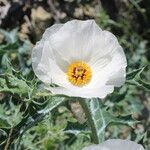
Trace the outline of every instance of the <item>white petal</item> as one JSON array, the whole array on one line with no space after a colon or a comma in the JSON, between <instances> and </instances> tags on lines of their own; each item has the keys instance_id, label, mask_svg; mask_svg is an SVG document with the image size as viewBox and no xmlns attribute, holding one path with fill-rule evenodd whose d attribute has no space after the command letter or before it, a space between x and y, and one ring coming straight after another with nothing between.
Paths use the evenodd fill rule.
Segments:
<instances>
[{"instance_id":1,"label":"white petal","mask_svg":"<svg viewBox=\"0 0 150 150\"><path fill-rule=\"evenodd\" d=\"M112 140L105 141L104 143L97 145L92 145L88 147L82 149L85 150L144 150L143 146L131 141L127 140L116 139L112 139Z\"/></svg>"},{"instance_id":2,"label":"white petal","mask_svg":"<svg viewBox=\"0 0 150 150\"><path fill-rule=\"evenodd\" d=\"M88 89L76 87L74 85L74 88L70 88L58 87L48 87L46 88L52 92L52 93L57 94L61 94L73 97L78 97L89 98L93 97L91 98L99 98L103 99L103 98L107 96L105 95L112 93L114 89L113 86L105 86L97 88L92 88Z\"/></svg>"},{"instance_id":3,"label":"white petal","mask_svg":"<svg viewBox=\"0 0 150 150\"><path fill-rule=\"evenodd\" d=\"M125 55L122 48L119 44L116 37L114 35L107 31L103 31L102 34L103 38L101 37L100 37L96 40L101 42L97 45L97 46L96 50L91 54L93 54L92 58L89 62L93 69L98 75L99 77L99 84L105 84L109 85L120 86L125 82L126 70L127 63ZM98 81L96 81L97 82L98 84Z\"/></svg>"},{"instance_id":4,"label":"white petal","mask_svg":"<svg viewBox=\"0 0 150 150\"><path fill-rule=\"evenodd\" d=\"M98 62L96 61L102 61L100 60L106 57L108 61L111 61L111 57L114 50L115 51L118 46L120 46L116 37L111 33L107 31L103 31L95 33L94 37L94 41L89 45L90 47L88 48L92 50L92 54L91 59L89 63L94 64Z\"/></svg>"},{"instance_id":5,"label":"white petal","mask_svg":"<svg viewBox=\"0 0 150 150\"><path fill-rule=\"evenodd\" d=\"M54 24L54 25L46 29L43 35L42 40L49 40L50 36L57 32L63 25L64 24Z\"/></svg>"},{"instance_id":6,"label":"white petal","mask_svg":"<svg viewBox=\"0 0 150 150\"><path fill-rule=\"evenodd\" d=\"M109 85L113 85L117 87L121 86L125 81L126 75L126 69L127 63L126 58L121 46L119 46L116 50L113 55L112 60L105 68L104 70L107 74L109 76L108 80L106 84Z\"/></svg>"},{"instance_id":7,"label":"white petal","mask_svg":"<svg viewBox=\"0 0 150 150\"><path fill-rule=\"evenodd\" d=\"M109 79L106 84L109 85L113 85L117 87L119 87L123 85L124 82L125 84L126 76L126 68L122 68L113 74L112 75Z\"/></svg>"},{"instance_id":8,"label":"white petal","mask_svg":"<svg viewBox=\"0 0 150 150\"><path fill-rule=\"evenodd\" d=\"M82 21L74 20L66 23L65 23L63 27L51 37L51 43L52 47L56 53L70 62L77 61L79 60L86 61L90 59L92 50L90 49L89 48L91 44L95 40L94 38L95 34L97 34L101 33L101 29L97 26L94 20Z\"/></svg>"},{"instance_id":9,"label":"white petal","mask_svg":"<svg viewBox=\"0 0 150 150\"><path fill-rule=\"evenodd\" d=\"M47 29L43 35L42 39L38 42L37 43L33 49L32 54L32 66L35 73L37 77L41 80L46 83L51 83L52 81L52 77L56 75L52 75L55 74L60 77L60 76L62 73L60 69L58 67L55 62L55 59L53 55L53 52L50 46L49 41L50 36L60 29L62 26L61 24L57 24Z\"/></svg>"}]
</instances>

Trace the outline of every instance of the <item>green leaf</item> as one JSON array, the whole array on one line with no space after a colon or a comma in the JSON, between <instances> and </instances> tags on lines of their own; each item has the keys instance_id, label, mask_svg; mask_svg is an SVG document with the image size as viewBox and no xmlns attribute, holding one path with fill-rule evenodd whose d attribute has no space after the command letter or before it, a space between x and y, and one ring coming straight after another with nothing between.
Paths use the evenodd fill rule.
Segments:
<instances>
[{"instance_id":1,"label":"green leaf","mask_svg":"<svg viewBox=\"0 0 150 150\"><path fill-rule=\"evenodd\" d=\"M22 112L20 112L20 109L21 105L14 105L11 101L11 100L7 102L7 105L1 104L0 107L0 128L9 128L14 126L18 124L22 118ZM8 108L9 105L9 110Z\"/></svg>"},{"instance_id":2,"label":"green leaf","mask_svg":"<svg viewBox=\"0 0 150 150\"><path fill-rule=\"evenodd\" d=\"M93 140L95 143L96 144L103 142L105 138L105 131L108 126L109 125L113 123L114 124L124 124L128 125L132 127L132 126L137 122L133 120L131 115L125 116L115 116L111 113L105 109L105 108L102 104L100 99L81 99L80 102L84 110L90 127L92 131L93 136Z\"/></svg>"},{"instance_id":3,"label":"green leaf","mask_svg":"<svg viewBox=\"0 0 150 150\"><path fill-rule=\"evenodd\" d=\"M126 83L128 84L138 86L148 90L150 90L150 82L143 81L143 79L141 77L141 73L144 71L145 67L144 67L140 69L138 69L136 70L131 73L130 72L127 76L128 81L127 79Z\"/></svg>"},{"instance_id":4,"label":"green leaf","mask_svg":"<svg viewBox=\"0 0 150 150\"><path fill-rule=\"evenodd\" d=\"M114 91L114 93L108 97L109 100L114 103L118 103L125 99L126 96L128 92L128 90L129 89L125 88L121 91L122 90L118 91L116 91L118 90Z\"/></svg>"},{"instance_id":5,"label":"green leaf","mask_svg":"<svg viewBox=\"0 0 150 150\"><path fill-rule=\"evenodd\" d=\"M49 102L45 108L37 112L40 114L46 114L54 109L66 100L66 97L55 96L51 96L50 99L52 100L49 100Z\"/></svg>"},{"instance_id":6,"label":"green leaf","mask_svg":"<svg viewBox=\"0 0 150 150\"><path fill-rule=\"evenodd\" d=\"M47 103L46 107L42 108L35 113L33 114L29 114L25 117L22 120L19 124L14 127L13 131L14 131L11 136L12 144L13 142L13 141L19 137L20 137L17 147L19 147L20 141L23 134L29 129L36 125L40 122L45 118L46 118L47 114L51 111L55 109L64 102L66 101L66 97L61 97L54 95L56 96L50 96L50 99L48 99L48 105ZM34 103L30 103L31 106Z\"/></svg>"},{"instance_id":7,"label":"green leaf","mask_svg":"<svg viewBox=\"0 0 150 150\"><path fill-rule=\"evenodd\" d=\"M142 68L141 68L134 70L131 72L127 73L126 80L131 80L135 78L135 76L139 74L140 72L141 74L141 70L142 72L145 67L144 67Z\"/></svg>"},{"instance_id":8,"label":"green leaf","mask_svg":"<svg viewBox=\"0 0 150 150\"><path fill-rule=\"evenodd\" d=\"M0 128L9 128L10 126L10 125L7 120L8 119L6 119L1 116L0 117Z\"/></svg>"},{"instance_id":9,"label":"green leaf","mask_svg":"<svg viewBox=\"0 0 150 150\"><path fill-rule=\"evenodd\" d=\"M5 75L0 75L0 92L7 92L19 95L28 95L29 93L30 91L31 93L31 88L28 86L26 82L22 80L17 78L10 74L3 74Z\"/></svg>"},{"instance_id":10,"label":"green leaf","mask_svg":"<svg viewBox=\"0 0 150 150\"><path fill-rule=\"evenodd\" d=\"M14 29L9 32L6 31L2 29L0 29L0 33L4 35L7 42L10 43L15 43L18 39L18 34L17 36L18 32L18 28L16 28Z\"/></svg>"},{"instance_id":11,"label":"green leaf","mask_svg":"<svg viewBox=\"0 0 150 150\"><path fill-rule=\"evenodd\" d=\"M5 45L0 45L0 52L2 50L6 52L7 51L12 51L17 50L19 46L18 42L14 42L16 43L8 43Z\"/></svg>"},{"instance_id":12,"label":"green leaf","mask_svg":"<svg viewBox=\"0 0 150 150\"><path fill-rule=\"evenodd\" d=\"M18 50L20 54L26 54L31 52L32 46L31 42L27 40L26 39L21 47L20 46Z\"/></svg>"},{"instance_id":13,"label":"green leaf","mask_svg":"<svg viewBox=\"0 0 150 150\"><path fill-rule=\"evenodd\" d=\"M137 133L135 141L138 143L142 140L144 141L142 142L146 142L147 140L147 132L143 132L145 133Z\"/></svg>"},{"instance_id":14,"label":"green leaf","mask_svg":"<svg viewBox=\"0 0 150 150\"><path fill-rule=\"evenodd\" d=\"M2 58L1 65L5 72L6 74L6 72L10 74L12 74L13 70L15 73L15 71L9 59L8 60L8 56L7 53L5 53Z\"/></svg>"},{"instance_id":15,"label":"green leaf","mask_svg":"<svg viewBox=\"0 0 150 150\"><path fill-rule=\"evenodd\" d=\"M2 129L0 129L0 138L1 136L0 141L0 148L1 146L1 145L5 143L6 139L7 135L8 136L6 132Z\"/></svg>"},{"instance_id":16,"label":"green leaf","mask_svg":"<svg viewBox=\"0 0 150 150\"><path fill-rule=\"evenodd\" d=\"M142 72L144 71L145 67L143 67L143 68L136 76L134 80L135 80L135 83L136 81L139 85L140 86L147 89L148 90L150 90L150 82L143 81L143 79L141 77Z\"/></svg>"},{"instance_id":17,"label":"green leaf","mask_svg":"<svg viewBox=\"0 0 150 150\"><path fill-rule=\"evenodd\" d=\"M118 123L116 124L122 124L127 125L133 128L134 128L135 123L138 123L138 121L134 120L132 117L132 115L120 116L114 116L109 113L110 120L109 124L112 124L110 123L114 124Z\"/></svg>"},{"instance_id":18,"label":"green leaf","mask_svg":"<svg viewBox=\"0 0 150 150\"><path fill-rule=\"evenodd\" d=\"M0 49L0 56L3 56L4 55L6 51L2 49Z\"/></svg>"},{"instance_id":19,"label":"green leaf","mask_svg":"<svg viewBox=\"0 0 150 150\"><path fill-rule=\"evenodd\" d=\"M86 124L81 124L77 122L71 122L69 120L65 129L65 133L74 134L76 136L81 133L90 133L88 132L90 131L86 130L87 126Z\"/></svg>"}]
</instances>

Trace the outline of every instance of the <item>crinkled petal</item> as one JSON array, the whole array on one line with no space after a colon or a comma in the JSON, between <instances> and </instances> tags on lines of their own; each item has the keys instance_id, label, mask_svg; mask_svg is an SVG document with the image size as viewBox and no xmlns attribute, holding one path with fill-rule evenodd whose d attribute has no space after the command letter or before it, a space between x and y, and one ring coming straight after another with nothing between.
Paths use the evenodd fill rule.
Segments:
<instances>
[{"instance_id":1,"label":"crinkled petal","mask_svg":"<svg viewBox=\"0 0 150 150\"><path fill-rule=\"evenodd\" d=\"M51 36L51 45L57 56L58 55L61 57L63 57L71 63L71 62L81 60L87 62L91 57L92 50L90 48L91 43L93 43L95 39L95 34L100 34L102 30L98 27L94 20L81 21L77 20L73 20L66 23L64 25L60 30Z\"/></svg>"},{"instance_id":2,"label":"crinkled petal","mask_svg":"<svg viewBox=\"0 0 150 150\"><path fill-rule=\"evenodd\" d=\"M52 93L57 94L61 94L73 97L78 97L89 98L93 97L91 98L103 98L107 96L105 95L112 93L114 89L114 87L112 86L105 86L97 88L86 89L80 88L74 86L74 88L70 88L69 90L69 88L59 87L48 87L46 88L52 92Z\"/></svg>"},{"instance_id":3,"label":"crinkled petal","mask_svg":"<svg viewBox=\"0 0 150 150\"><path fill-rule=\"evenodd\" d=\"M97 145L92 145L88 147L82 149L85 150L144 150L143 146L131 141L127 140L116 139L112 139L112 140L105 141L104 143Z\"/></svg>"},{"instance_id":4,"label":"crinkled petal","mask_svg":"<svg viewBox=\"0 0 150 150\"><path fill-rule=\"evenodd\" d=\"M50 36L51 36L62 27L62 24L57 24L47 29L43 35L42 39L38 42L37 43L33 49L32 54L32 66L35 73L37 77L41 80L46 83L50 83L52 82L52 78L54 77L56 78L57 76L57 80L60 80L62 73L64 77L64 73L60 70L58 66L55 62L55 60L52 49L50 45L49 40Z\"/></svg>"},{"instance_id":5,"label":"crinkled petal","mask_svg":"<svg viewBox=\"0 0 150 150\"><path fill-rule=\"evenodd\" d=\"M96 73L99 78L95 77L100 81L93 80L97 83L102 84L113 85L118 87L122 85L125 81L126 73L126 69L127 63L125 55L122 48L119 44L116 37L111 33L107 31L102 31L102 33L103 39L101 36L100 38L103 44L97 45L97 49L91 54L93 54L92 58L89 62L90 65ZM103 45L105 46L102 46Z\"/></svg>"},{"instance_id":6,"label":"crinkled petal","mask_svg":"<svg viewBox=\"0 0 150 150\"><path fill-rule=\"evenodd\" d=\"M121 69L111 75L108 80L106 84L107 85L113 85L117 87L118 87L122 86L125 82L126 78L126 68L119 68Z\"/></svg>"}]
</instances>

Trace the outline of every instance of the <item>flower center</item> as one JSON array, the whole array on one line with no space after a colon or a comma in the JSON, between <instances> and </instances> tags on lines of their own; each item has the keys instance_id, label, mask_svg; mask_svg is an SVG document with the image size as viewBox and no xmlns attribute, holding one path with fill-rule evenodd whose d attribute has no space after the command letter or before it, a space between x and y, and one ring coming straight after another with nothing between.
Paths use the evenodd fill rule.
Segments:
<instances>
[{"instance_id":1,"label":"flower center","mask_svg":"<svg viewBox=\"0 0 150 150\"><path fill-rule=\"evenodd\" d=\"M92 76L92 72L90 66L86 63L82 61L77 61L79 62L75 62L69 65L67 72L66 72L68 80L74 85L77 86L83 86L90 82Z\"/></svg>"}]
</instances>

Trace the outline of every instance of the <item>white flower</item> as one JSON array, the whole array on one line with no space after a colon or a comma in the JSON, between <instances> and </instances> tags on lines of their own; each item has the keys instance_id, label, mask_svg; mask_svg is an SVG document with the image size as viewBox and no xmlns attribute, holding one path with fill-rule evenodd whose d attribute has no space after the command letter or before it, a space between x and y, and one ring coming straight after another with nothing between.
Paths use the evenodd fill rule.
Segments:
<instances>
[{"instance_id":1,"label":"white flower","mask_svg":"<svg viewBox=\"0 0 150 150\"><path fill-rule=\"evenodd\" d=\"M88 147L83 148L82 150L144 150L143 146L131 141L127 140L116 139L112 139L112 140L105 141L104 143L97 145L92 145Z\"/></svg>"},{"instance_id":2,"label":"white flower","mask_svg":"<svg viewBox=\"0 0 150 150\"><path fill-rule=\"evenodd\" d=\"M32 62L34 71L37 77L45 83L48 84L53 83L59 86L55 87L49 87L50 91L55 94L62 94L70 96L78 97L91 98L95 97L104 98L108 94L113 92L114 87L118 87L122 85L125 81L126 72L126 68L127 64L125 55L122 48L119 44L117 38L111 33L107 31L102 31L95 22L94 20L90 20L84 21L73 20L68 22L64 24L56 24L46 30L42 38L35 46L32 53Z\"/></svg>"}]
</instances>

